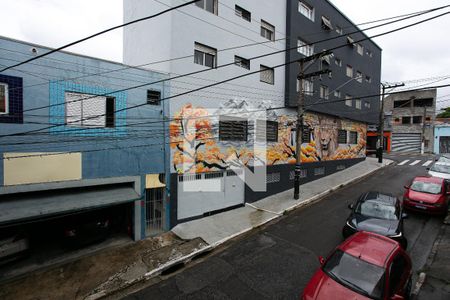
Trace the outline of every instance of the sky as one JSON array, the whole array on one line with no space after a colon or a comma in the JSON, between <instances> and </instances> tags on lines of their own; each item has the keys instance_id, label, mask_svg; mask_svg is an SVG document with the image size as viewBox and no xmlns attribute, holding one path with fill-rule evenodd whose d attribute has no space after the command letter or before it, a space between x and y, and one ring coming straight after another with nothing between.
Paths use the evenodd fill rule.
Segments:
<instances>
[{"instance_id":1,"label":"sky","mask_svg":"<svg viewBox=\"0 0 450 300\"><path fill-rule=\"evenodd\" d=\"M57 47L123 22L122 17L122 0L0 0L2 11L7 12L0 19L0 35L52 47ZM423 84L437 85L450 83L450 78L436 82L430 81L410 82L414 80L450 75L450 40L446 31L450 26L450 14L440 18L408 29L375 39L376 43L383 49L382 56L382 81L391 83L405 81L409 89ZM356 24L428 9L450 4L450 0L330 0L336 6ZM69 48L70 51L115 61L122 62L122 31L118 30ZM450 88L438 90L438 107L450 106ZM380 29L384 31L410 23L414 21L408 21L399 25L393 25ZM369 31L370 36L381 31Z\"/></svg>"}]
</instances>

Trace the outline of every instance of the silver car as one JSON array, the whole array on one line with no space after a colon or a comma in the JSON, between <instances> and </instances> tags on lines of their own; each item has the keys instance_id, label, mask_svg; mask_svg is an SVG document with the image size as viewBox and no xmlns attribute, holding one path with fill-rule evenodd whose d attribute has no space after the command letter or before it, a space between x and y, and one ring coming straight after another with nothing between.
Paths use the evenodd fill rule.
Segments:
<instances>
[{"instance_id":1,"label":"silver car","mask_svg":"<svg viewBox=\"0 0 450 300\"><path fill-rule=\"evenodd\" d=\"M450 162L446 162L440 161L439 160L433 164L429 169L428 167L428 173L430 176L447 179L450 179Z\"/></svg>"}]
</instances>

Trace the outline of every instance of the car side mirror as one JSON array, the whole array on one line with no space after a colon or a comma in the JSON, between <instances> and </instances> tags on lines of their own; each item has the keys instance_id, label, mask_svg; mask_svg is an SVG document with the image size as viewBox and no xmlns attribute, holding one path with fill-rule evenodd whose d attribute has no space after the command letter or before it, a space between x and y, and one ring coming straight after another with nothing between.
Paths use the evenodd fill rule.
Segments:
<instances>
[{"instance_id":1,"label":"car side mirror","mask_svg":"<svg viewBox=\"0 0 450 300\"><path fill-rule=\"evenodd\" d=\"M323 265L325 263L325 259L321 256L318 257L320 264L321 265Z\"/></svg>"},{"instance_id":2,"label":"car side mirror","mask_svg":"<svg viewBox=\"0 0 450 300\"><path fill-rule=\"evenodd\" d=\"M410 187L406 185L404 187L405 189L409 189Z\"/></svg>"},{"instance_id":3,"label":"car side mirror","mask_svg":"<svg viewBox=\"0 0 450 300\"><path fill-rule=\"evenodd\" d=\"M408 214L406 213L402 213L402 219L407 219L408 218Z\"/></svg>"},{"instance_id":4,"label":"car side mirror","mask_svg":"<svg viewBox=\"0 0 450 300\"><path fill-rule=\"evenodd\" d=\"M354 208L354 204L349 204L348 207L349 209L353 209Z\"/></svg>"},{"instance_id":5,"label":"car side mirror","mask_svg":"<svg viewBox=\"0 0 450 300\"><path fill-rule=\"evenodd\" d=\"M404 297L396 294L389 299L393 300L404 300Z\"/></svg>"}]
</instances>

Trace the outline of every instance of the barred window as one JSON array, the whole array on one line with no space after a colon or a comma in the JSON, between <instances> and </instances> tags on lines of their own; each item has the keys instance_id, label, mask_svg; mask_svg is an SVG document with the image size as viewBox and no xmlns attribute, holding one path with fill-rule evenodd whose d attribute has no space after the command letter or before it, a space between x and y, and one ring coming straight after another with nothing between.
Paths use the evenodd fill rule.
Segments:
<instances>
[{"instance_id":1,"label":"barred window","mask_svg":"<svg viewBox=\"0 0 450 300\"><path fill-rule=\"evenodd\" d=\"M356 131L350 131L349 134L349 144L357 144L357 139L358 135Z\"/></svg>"},{"instance_id":2,"label":"barred window","mask_svg":"<svg viewBox=\"0 0 450 300\"><path fill-rule=\"evenodd\" d=\"M277 142L278 140L278 122L274 121L269 121L257 120L257 125L255 134L256 136L256 140L258 141L265 142L263 141L272 142ZM263 129L263 128L265 128L265 133Z\"/></svg>"},{"instance_id":3,"label":"barred window","mask_svg":"<svg viewBox=\"0 0 450 300\"><path fill-rule=\"evenodd\" d=\"M158 105L160 104L161 96L161 92L156 90L147 90L147 104L154 105Z\"/></svg>"},{"instance_id":4,"label":"barred window","mask_svg":"<svg viewBox=\"0 0 450 300\"><path fill-rule=\"evenodd\" d=\"M228 118L225 120L219 120L219 140L224 141L247 141L248 125L248 121L243 119L235 118Z\"/></svg>"},{"instance_id":5,"label":"barred window","mask_svg":"<svg viewBox=\"0 0 450 300\"><path fill-rule=\"evenodd\" d=\"M248 70L250 70L250 60L248 59L242 58L244 57L235 56L235 65L236 65L240 67L244 68Z\"/></svg>"},{"instance_id":6,"label":"barred window","mask_svg":"<svg viewBox=\"0 0 450 300\"><path fill-rule=\"evenodd\" d=\"M311 132L310 128L303 128L302 137L302 143L307 143L311 142Z\"/></svg>"},{"instance_id":7,"label":"barred window","mask_svg":"<svg viewBox=\"0 0 450 300\"><path fill-rule=\"evenodd\" d=\"M260 71L261 69L260 76L260 81L263 82L274 85L274 69L261 65L260 65Z\"/></svg>"},{"instance_id":8,"label":"barred window","mask_svg":"<svg viewBox=\"0 0 450 300\"><path fill-rule=\"evenodd\" d=\"M347 142L347 131L345 130L338 130L338 144L346 144Z\"/></svg>"}]
</instances>

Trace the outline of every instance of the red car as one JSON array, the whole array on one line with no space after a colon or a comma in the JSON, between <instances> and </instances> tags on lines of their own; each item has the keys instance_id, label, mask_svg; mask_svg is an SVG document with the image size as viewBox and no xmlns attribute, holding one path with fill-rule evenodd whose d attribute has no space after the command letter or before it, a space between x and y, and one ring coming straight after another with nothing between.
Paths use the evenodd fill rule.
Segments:
<instances>
[{"instance_id":1,"label":"red car","mask_svg":"<svg viewBox=\"0 0 450 300\"><path fill-rule=\"evenodd\" d=\"M388 299L393 300L408 299L410 293L412 272L411 261L408 255L401 247L399 243L388 238L374 233L360 231L351 236L335 249L327 259L320 258L322 267L316 272L303 291L302 300L329 300L350 299L354 300L363 299Z\"/></svg>"},{"instance_id":2,"label":"red car","mask_svg":"<svg viewBox=\"0 0 450 300\"><path fill-rule=\"evenodd\" d=\"M432 177L415 177L410 186L405 186L405 192L403 198L403 207L410 210L440 214L446 214L448 207L448 196L450 192L447 187L446 180L442 178Z\"/></svg>"}]
</instances>

